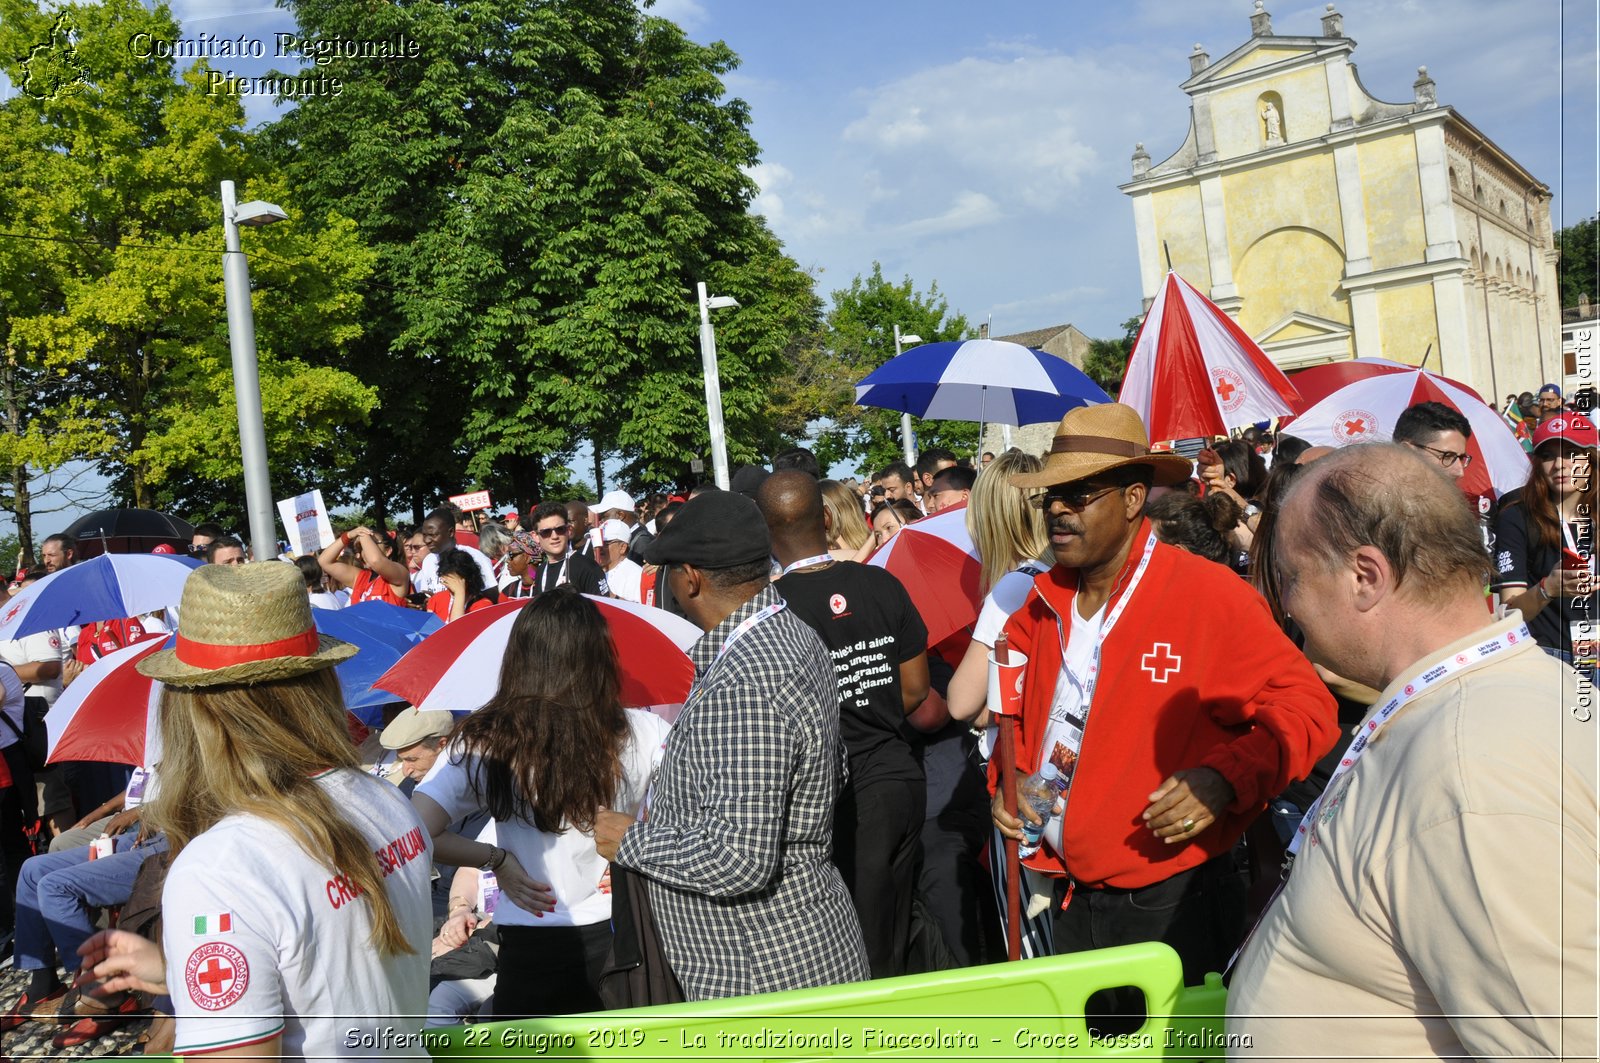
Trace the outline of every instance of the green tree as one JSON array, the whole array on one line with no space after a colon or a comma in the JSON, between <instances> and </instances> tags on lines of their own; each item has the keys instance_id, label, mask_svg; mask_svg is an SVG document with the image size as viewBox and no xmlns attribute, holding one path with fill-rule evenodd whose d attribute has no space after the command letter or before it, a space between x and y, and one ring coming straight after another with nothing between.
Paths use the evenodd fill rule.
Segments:
<instances>
[{"instance_id":1,"label":"green tree","mask_svg":"<svg viewBox=\"0 0 1600 1063\"><path fill-rule=\"evenodd\" d=\"M895 355L894 328L898 325L902 334L918 335L925 342L966 339L972 334L965 316L951 313L947 301L934 281L926 292L918 291L909 275L896 284L884 278L881 264L874 262L870 276L856 275L847 289L834 290L822 341L790 373L796 384L789 393L802 395L801 383L814 398L812 407L805 411L810 420L827 420L818 433L815 450L823 469L840 462L855 464L861 471L873 471L903 457L899 412L854 404L854 384ZM979 425L975 422L912 419L919 448L941 446L969 455L977 445Z\"/></svg>"},{"instance_id":2,"label":"green tree","mask_svg":"<svg viewBox=\"0 0 1600 1063\"><path fill-rule=\"evenodd\" d=\"M1116 339L1093 339L1084 360L1084 372L1114 398L1118 394L1132 349L1143 321L1143 315L1130 317L1122 323L1124 335Z\"/></svg>"},{"instance_id":3,"label":"green tree","mask_svg":"<svg viewBox=\"0 0 1600 1063\"><path fill-rule=\"evenodd\" d=\"M385 414L361 467L375 501L407 504L419 512L443 491L473 483L525 504L556 485L548 471L566 462L582 440L624 462L623 480L635 486L677 480L691 457L708 453L697 341L696 281L740 300L741 309L718 313L717 330L725 415L733 460L751 459L773 433L764 398L791 342L817 315L809 281L747 207L756 189L745 171L759 159L745 103L725 96L721 79L738 61L726 44L695 45L671 22L646 16L629 0L513 0L495 5L448 0L373 5L365 0L288 0L304 35L416 41L422 54L414 60L335 59L316 70L344 83L340 94L305 98L268 132L302 202L349 215L379 256L372 331L353 347L353 366L384 394Z\"/></svg>"},{"instance_id":4,"label":"green tree","mask_svg":"<svg viewBox=\"0 0 1600 1063\"><path fill-rule=\"evenodd\" d=\"M1586 296L1591 305L1600 304L1600 233L1600 217L1593 217L1556 231L1555 241L1560 257L1558 263L1558 286L1562 309L1579 306L1580 296Z\"/></svg>"},{"instance_id":5,"label":"green tree","mask_svg":"<svg viewBox=\"0 0 1600 1063\"><path fill-rule=\"evenodd\" d=\"M233 177L250 196L291 203L291 223L250 235L261 384L274 487L288 493L312 481L339 498L341 431L365 419L378 402L376 392L337 366L342 348L361 331L361 286L372 267L348 220L296 211L281 180L269 179L253 154L238 99L208 91L202 62L176 79L171 59L142 58L130 40L175 40L180 32L164 5L149 11L135 0L66 6L47 14L28 0L0 0L0 56L30 56L30 45L50 41L55 93L22 94L0 104L0 144L9 149L0 179L0 203L13 208L0 241L0 335L7 357L0 371L7 431L0 439L0 463L48 470L76 457L96 461L129 504L170 507L198 519L242 512L241 470L220 262L222 234L219 182ZM15 61L4 69L14 82L27 75ZM81 75L63 83L63 69Z\"/></svg>"}]
</instances>

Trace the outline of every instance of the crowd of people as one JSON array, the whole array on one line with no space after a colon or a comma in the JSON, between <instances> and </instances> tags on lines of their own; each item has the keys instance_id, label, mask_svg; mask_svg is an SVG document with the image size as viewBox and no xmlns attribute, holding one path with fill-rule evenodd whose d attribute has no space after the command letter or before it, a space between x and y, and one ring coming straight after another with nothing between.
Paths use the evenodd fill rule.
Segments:
<instances>
[{"instance_id":1,"label":"crowd of people","mask_svg":"<svg viewBox=\"0 0 1600 1063\"><path fill-rule=\"evenodd\" d=\"M830 480L800 447L683 494L546 502L481 523L443 507L412 528L350 527L314 556L247 564L244 544L212 524L197 527L174 642L137 666L165 689L147 721L143 764L44 766L27 746L28 722L97 658L163 630L172 617L129 617L2 643L3 850L17 964L31 981L0 1022L58 1021L57 1047L81 1044L158 1001L178 1053L351 1054L347 1034L427 1014L432 1025L741 995L948 969L1006 959L1006 840L1038 836L1022 862L1024 952L1032 957L1159 940L1178 952L1187 984L1228 970L1230 1049L1272 1057L1306 1054L1330 1037L1354 1057L1593 1057L1596 917L1594 424L1556 395L1530 426L1515 402L1532 458L1526 484L1482 512L1458 486L1474 457L1468 419L1437 402L1407 409L1389 442L1331 450L1259 428L1208 444L1194 460L1152 448L1136 412L1115 402L1070 411L1046 454L984 453L975 467L938 448L860 482ZM311 610L369 601L430 611L446 624L507 599L521 600L492 699L456 714L392 705L371 735L353 729L332 670L355 649L316 631ZM976 552L979 596L963 629L931 638L911 584L866 560L909 525L958 512ZM670 715L621 703L629 654L588 594L672 611L701 630L688 698ZM1053 764L1058 798L1048 813L1008 804L997 741L1014 722L1016 780ZM1110 989L1088 1002L1090 1029L1110 1036L1143 1021L1138 995ZM992 659L1000 646L1025 657L1015 706L990 704ZM162 929L96 920L155 890ZM76 543L56 536L23 584L75 563Z\"/></svg>"}]
</instances>

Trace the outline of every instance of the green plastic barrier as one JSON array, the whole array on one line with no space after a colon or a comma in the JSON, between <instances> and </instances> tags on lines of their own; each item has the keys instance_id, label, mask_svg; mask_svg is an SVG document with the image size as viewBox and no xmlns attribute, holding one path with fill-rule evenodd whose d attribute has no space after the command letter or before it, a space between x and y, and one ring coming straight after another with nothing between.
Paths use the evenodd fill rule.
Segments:
<instances>
[{"instance_id":1,"label":"green plastic barrier","mask_svg":"<svg viewBox=\"0 0 1600 1063\"><path fill-rule=\"evenodd\" d=\"M856 1059L885 1056L967 1060L1012 1058L1221 1060L1225 1054L1222 1022L1226 994L1217 975L1208 976L1206 986L1183 988L1179 957L1164 944L1150 943L1042 959L732 999L433 1030L413 1036L437 1058L488 1056L528 1059L696 1060L719 1059L787 1061ZM1091 1039L1083 1018L1085 1002L1096 990L1123 985L1134 985L1144 991L1149 1016L1139 1031L1106 1040Z\"/></svg>"}]
</instances>

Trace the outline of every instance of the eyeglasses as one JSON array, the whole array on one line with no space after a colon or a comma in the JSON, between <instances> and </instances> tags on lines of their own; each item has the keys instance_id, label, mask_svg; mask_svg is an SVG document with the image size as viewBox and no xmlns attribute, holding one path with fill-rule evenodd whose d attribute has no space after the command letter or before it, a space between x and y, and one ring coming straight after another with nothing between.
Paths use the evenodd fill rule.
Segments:
<instances>
[{"instance_id":1,"label":"eyeglasses","mask_svg":"<svg viewBox=\"0 0 1600 1063\"><path fill-rule=\"evenodd\" d=\"M1058 485L1048 489L1042 494L1030 498L1030 503L1037 509L1048 511L1055 503L1059 503L1072 512L1080 512L1102 497L1113 492L1123 490L1121 486L1112 486L1097 490L1090 486L1076 485Z\"/></svg>"},{"instance_id":2,"label":"eyeglasses","mask_svg":"<svg viewBox=\"0 0 1600 1063\"><path fill-rule=\"evenodd\" d=\"M553 538L567 535L570 530L570 524L564 524L547 528L537 529L536 533L539 538Z\"/></svg>"},{"instance_id":3,"label":"eyeglasses","mask_svg":"<svg viewBox=\"0 0 1600 1063\"><path fill-rule=\"evenodd\" d=\"M1469 467L1473 460L1471 455L1466 453L1458 453L1417 444L1411 444L1418 449L1423 450L1431 454L1436 458L1440 465L1447 468L1459 462L1463 468Z\"/></svg>"}]
</instances>

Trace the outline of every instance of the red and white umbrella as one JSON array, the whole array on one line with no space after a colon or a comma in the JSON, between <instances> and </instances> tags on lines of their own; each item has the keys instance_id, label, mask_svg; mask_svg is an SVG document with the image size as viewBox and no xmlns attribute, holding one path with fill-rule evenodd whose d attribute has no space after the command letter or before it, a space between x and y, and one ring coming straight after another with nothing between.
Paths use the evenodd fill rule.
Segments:
<instances>
[{"instance_id":1,"label":"red and white umbrella","mask_svg":"<svg viewBox=\"0 0 1600 1063\"><path fill-rule=\"evenodd\" d=\"M933 647L976 621L983 596L979 593L981 562L966 524L966 507L962 505L945 509L934 515L910 523L870 556L866 563L885 568L902 582L928 630L928 645Z\"/></svg>"},{"instance_id":2,"label":"red and white umbrella","mask_svg":"<svg viewBox=\"0 0 1600 1063\"><path fill-rule=\"evenodd\" d=\"M495 694L512 627L528 599L515 599L469 613L428 636L372 684L395 694L420 709L472 710L481 707ZM621 698L626 707L644 707L684 702L695 672L686 652L703 634L698 627L665 610L626 601L585 595L598 606L609 627L621 668Z\"/></svg>"},{"instance_id":3,"label":"red and white umbrella","mask_svg":"<svg viewBox=\"0 0 1600 1063\"><path fill-rule=\"evenodd\" d=\"M1230 429L1290 414L1298 403L1297 389L1230 316L1171 271L1145 318L1131 352L1119 400L1138 411L1153 442L1227 434Z\"/></svg>"},{"instance_id":4,"label":"red and white umbrella","mask_svg":"<svg viewBox=\"0 0 1600 1063\"><path fill-rule=\"evenodd\" d=\"M1420 402L1439 402L1465 415L1473 430L1466 446L1473 459L1460 483L1465 494L1481 497L1498 496L1526 484L1530 469L1529 458L1502 417L1462 383L1412 366L1381 359L1358 359L1305 371L1297 380L1309 374L1338 375L1349 382L1327 392L1316 377L1310 382L1322 398L1282 429L1315 445L1338 447L1354 443L1390 441L1397 418L1407 408Z\"/></svg>"},{"instance_id":5,"label":"red and white umbrella","mask_svg":"<svg viewBox=\"0 0 1600 1063\"><path fill-rule=\"evenodd\" d=\"M49 763L83 760L138 765L143 763L146 727L155 703L159 700L162 685L138 673L136 663L163 648L170 636L160 631L93 661L62 693L46 716Z\"/></svg>"}]
</instances>

